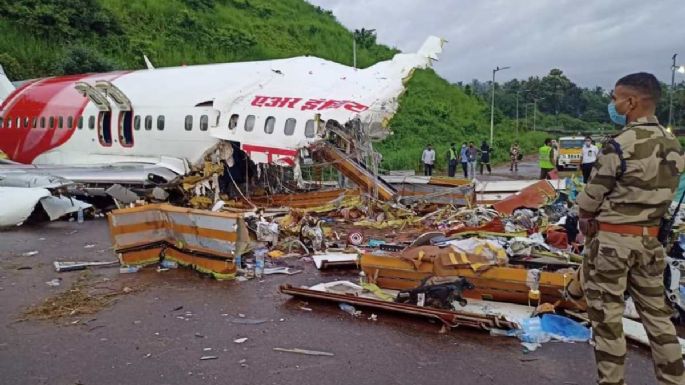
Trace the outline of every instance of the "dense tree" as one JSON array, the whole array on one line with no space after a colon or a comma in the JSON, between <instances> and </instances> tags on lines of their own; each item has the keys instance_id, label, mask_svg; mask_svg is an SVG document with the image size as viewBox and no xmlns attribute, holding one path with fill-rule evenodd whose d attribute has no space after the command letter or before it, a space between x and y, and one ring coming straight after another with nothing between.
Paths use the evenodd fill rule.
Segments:
<instances>
[{"instance_id":1,"label":"dense tree","mask_svg":"<svg viewBox=\"0 0 685 385\"><path fill-rule=\"evenodd\" d=\"M356 29L353 34L355 40L357 44L361 47L366 48L370 48L376 44L376 34L375 29L368 29L363 28L359 29Z\"/></svg>"}]
</instances>

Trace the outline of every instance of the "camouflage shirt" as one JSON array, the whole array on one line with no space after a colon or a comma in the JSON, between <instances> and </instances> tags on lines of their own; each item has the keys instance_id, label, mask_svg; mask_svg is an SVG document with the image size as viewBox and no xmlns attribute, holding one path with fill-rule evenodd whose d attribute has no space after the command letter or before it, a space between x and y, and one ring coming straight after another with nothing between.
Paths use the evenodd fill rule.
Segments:
<instances>
[{"instance_id":1,"label":"camouflage shirt","mask_svg":"<svg viewBox=\"0 0 685 385\"><path fill-rule=\"evenodd\" d=\"M685 160L681 146L675 136L662 127L654 116L640 118L630 123L610 141L604 144L584 191L576 197L580 209L597 214L596 219L601 222L617 224L632 224L646 226L656 226L667 212L679 183L679 177L685 168Z\"/></svg>"}]
</instances>

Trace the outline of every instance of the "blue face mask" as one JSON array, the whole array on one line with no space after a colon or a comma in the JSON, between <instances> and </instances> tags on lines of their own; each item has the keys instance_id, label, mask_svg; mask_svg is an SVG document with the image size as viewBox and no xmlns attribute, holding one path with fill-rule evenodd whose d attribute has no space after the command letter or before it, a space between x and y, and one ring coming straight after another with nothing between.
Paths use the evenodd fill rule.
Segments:
<instances>
[{"instance_id":1,"label":"blue face mask","mask_svg":"<svg viewBox=\"0 0 685 385\"><path fill-rule=\"evenodd\" d=\"M610 102L608 106L608 110L609 116L611 121L618 125L625 126L627 122L627 118L626 115L622 115L617 112L616 107L614 102Z\"/></svg>"}]
</instances>

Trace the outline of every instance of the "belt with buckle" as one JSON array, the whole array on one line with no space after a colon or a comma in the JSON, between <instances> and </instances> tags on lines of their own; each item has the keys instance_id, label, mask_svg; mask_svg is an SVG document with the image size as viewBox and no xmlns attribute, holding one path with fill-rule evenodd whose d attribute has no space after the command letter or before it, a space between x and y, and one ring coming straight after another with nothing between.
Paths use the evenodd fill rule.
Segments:
<instances>
[{"instance_id":1,"label":"belt with buckle","mask_svg":"<svg viewBox=\"0 0 685 385\"><path fill-rule=\"evenodd\" d=\"M659 232L659 226L644 226L624 224L614 224L602 222L599 222L599 230L609 232L626 235L639 236L648 236L657 237Z\"/></svg>"}]
</instances>

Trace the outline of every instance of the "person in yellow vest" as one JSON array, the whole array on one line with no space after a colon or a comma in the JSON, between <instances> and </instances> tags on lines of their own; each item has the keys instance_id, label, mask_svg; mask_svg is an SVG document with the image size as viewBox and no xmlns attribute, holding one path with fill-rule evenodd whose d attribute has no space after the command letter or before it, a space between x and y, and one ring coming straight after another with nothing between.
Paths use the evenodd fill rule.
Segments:
<instances>
[{"instance_id":1,"label":"person in yellow vest","mask_svg":"<svg viewBox=\"0 0 685 385\"><path fill-rule=\"evenodd\" d=\"M548 138L544 140L544 145L539 148L539 157L540 175L540 179L551 179L549 173L554 170L555 166L554 161L554 154L552 146L552 139Z\"/></svg>"}]
</instances>

